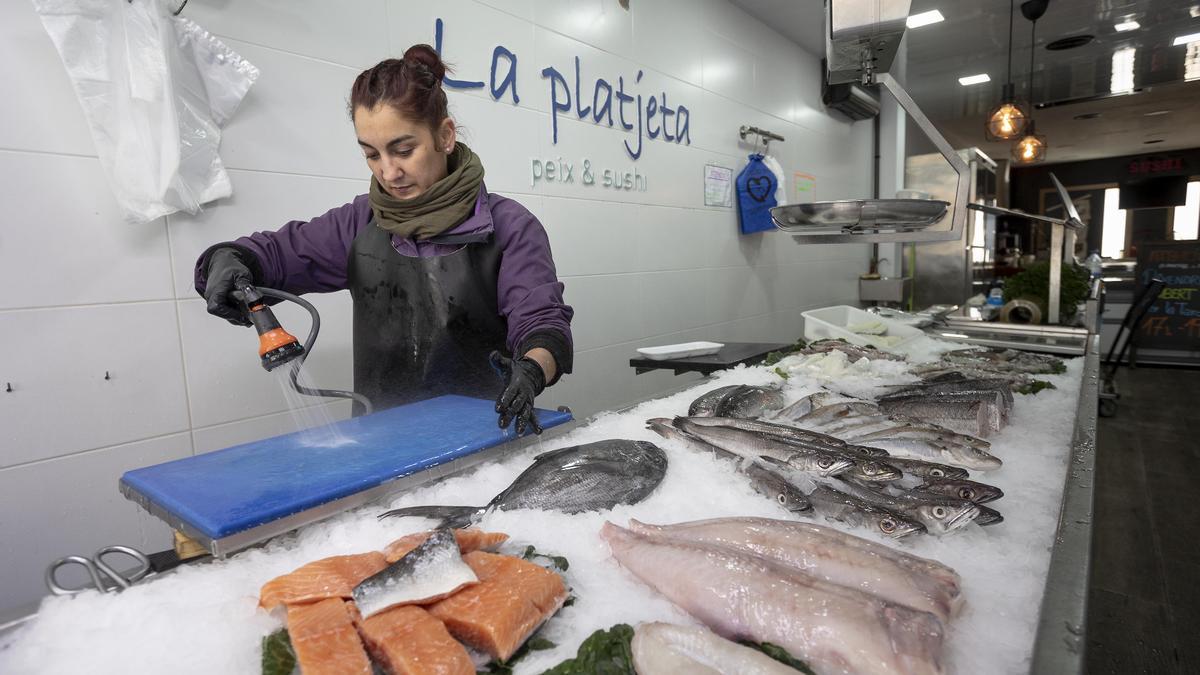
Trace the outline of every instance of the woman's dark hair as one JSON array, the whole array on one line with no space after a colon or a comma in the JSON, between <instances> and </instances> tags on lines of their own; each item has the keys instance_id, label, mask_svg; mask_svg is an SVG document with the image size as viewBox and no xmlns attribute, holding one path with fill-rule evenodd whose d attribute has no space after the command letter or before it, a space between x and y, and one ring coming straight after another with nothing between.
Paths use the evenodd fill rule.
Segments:
<instances>
[{"instance_id":1,"label":"woman's dark hair","mask_svg":"<svg viewBox=\"0 0 1200 675\"><path fill-rule=\"evenodd\" d=\"M349 110L352 121L356 110L360 107L372 109L381 104L387 104L411 119L424 121L431 130L436 130L443 120L448 117L447 98L441 84L447 68L436 51L428 44L418 44L409 48L401 59L388 59L363 72L356 78L351 91Z\"/></svg>"}]
</instances>

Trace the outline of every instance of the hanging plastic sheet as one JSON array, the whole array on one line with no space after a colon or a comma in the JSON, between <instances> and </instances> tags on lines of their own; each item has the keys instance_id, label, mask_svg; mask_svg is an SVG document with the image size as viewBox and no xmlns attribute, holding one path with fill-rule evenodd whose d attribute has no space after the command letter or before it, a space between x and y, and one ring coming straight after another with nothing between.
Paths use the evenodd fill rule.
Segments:
<instances>
[{"instance_id":1,"label":"hanging plastic sheet","mask_svg":"<svg viewBox=\"0 0 1200 675\"><path fill-rule=\"evenodd\" d=\"M736 180L737 201L740 229L743 235L776 229L769 210L777 205L776 194L778 181L774 173L765 165L761 154L749 155L749 163L739 174Z\"/></svg>"},{"instance_id":2,"label":"hanging plastic sheet","mask_svg":"<svg viewBox=\"0 0 1200 675\"><path fill-rule=\"evenodd\" d=\"M221 127L229 120L259 74L256 68L194 22L182 17L173 17L163 0L32 0L66 68L92 132L99 157L117 201L131 223L146 222L180 210L195 214L204 203L233 194L231 183L218 154Z\"/></svg>"}]
</instances>

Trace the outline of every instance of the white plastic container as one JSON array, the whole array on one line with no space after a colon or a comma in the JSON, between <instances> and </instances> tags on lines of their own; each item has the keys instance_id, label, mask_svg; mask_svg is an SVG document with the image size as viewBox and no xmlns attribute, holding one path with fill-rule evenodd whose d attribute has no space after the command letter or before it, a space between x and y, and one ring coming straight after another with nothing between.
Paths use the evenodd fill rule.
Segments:
<instances>
[{"instance_id":1,"label":"white plastic container","mask_svg":"<svg viewBox=\"0 0 1200 675\"><path fill-rule=\"evenodd\" d=\"M833 306L802 312L805 321L804 336L806 340L812 341L824 339L843 339L853 344L861 346L871 345L883 351L892 351L922 334L922 330L849 306ZM881 335L859 334L848 329L852 326L881 322L887 329L881 336L900 340L880 340Z\"/></svg>"},{"instance_id":2,"label":"white plastic container","mask_svg":"<svg viewBox=\"0 0 1200 675\"><path fill-rule=\"evenodd\" d=\"M724 343L698 341L694 342L644 348L640 348L636 350L641 355L652 360L663 360L715 354L724 347Z\"/></svg>"}]
</instances>

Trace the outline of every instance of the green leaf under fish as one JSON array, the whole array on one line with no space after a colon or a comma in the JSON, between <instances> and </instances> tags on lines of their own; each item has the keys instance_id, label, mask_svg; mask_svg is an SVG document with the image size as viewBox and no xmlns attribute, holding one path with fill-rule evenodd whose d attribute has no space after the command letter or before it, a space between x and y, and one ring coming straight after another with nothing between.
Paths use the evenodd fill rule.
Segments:
<instances>
[{"instance_id":1,"label":"green leaf under fish","mask_svg":"<svg viewBox=\"0 0 1200 675\"><path fill-rule=\"evenodd\" d=\"M541 675L636 675L633 664L631 641L634 635L634 629L627 624L617 624L606 630L602 629L596 631L582 642L575 658L569 659L548 670L544 671Z\"/></svg>"},{"instance_id":2,"label":"green leaf under fish","mask_svg":"<svg viewBox=\"0 0 1200 675\"><path fill-rule=\"evenodd\" d=\"M1017 386L1014 390L1016 393L1028 395L1032 395L1046 389L1056 389L1055 385L1047 381L1039 380L1034 380L1028 384Z\"/></svg>"},{"instance_id":3,"label":"green leaf under fish","mask_svg":"<svg viewBox=\"0 0 1200 675\"><path fill-rule=\"evenodd\" d=\"M803 338L799 338L796 342L781 350L769 352L764 360L763 365L769 366L773 366L789 355L807 348L808 344Z\"/></svg>"},{"instance_id":4,"label":"green leaf under fish","mask_svg":"<svg viewBox=\"0 0 1200 675\"><path fill-rule=\"evenodd\" d=\"M485 665L483 670L477 671L477 675L512 675L516 662L532 651L538 651L556 648L557 644L534 633L507 661L494 660Z\"/></svg>"},{"instance_id":5,"label":"green leaf under fish","mask_svg":"<svg viewBox=\"0 0 1200 675\"><path fill-rule=\"evenodd\" d=\"M291 644L289 634L286 629L280 629L262 639L262 675L291 675L295 670L297 663L296 655Z\"/></svg>"},{"instance_id":6,"label":"green leaf under fish","mask_svg":"<svg viewBox=\"0 0 1200 675\"><path fill-rule=\"evenodd\" d=\"M815 675L814 671L804 662L794 657L782 647L768 642L761 643L757 643L749 641L740 641L739 644L758 650L775 660L808 675Z\"/></svg>"},{"instance_id":7,"label":"green leaf under fish","mask_svg":"<svg viewBox=\"0 0 1200 675\"><path fill-rule=\"evenodd\" d=\"M553 568L563 572L569 570L569 562L566 557L546 554L538 553L533 545L527 546L522 554L523 559L536 562L533 558L542 558L548 560Z\"/></svg>"},{"instance_id":8,"label":"green leaf under fish","mask_svg":"<svg viewBox=\"0 0 1200 675\"><path fill-rule=\"evenodd\" d=\"M790 378L790 375L785 371L778 367L773 369L777 375L786 380Z\"/></svg>"}]
</instances>

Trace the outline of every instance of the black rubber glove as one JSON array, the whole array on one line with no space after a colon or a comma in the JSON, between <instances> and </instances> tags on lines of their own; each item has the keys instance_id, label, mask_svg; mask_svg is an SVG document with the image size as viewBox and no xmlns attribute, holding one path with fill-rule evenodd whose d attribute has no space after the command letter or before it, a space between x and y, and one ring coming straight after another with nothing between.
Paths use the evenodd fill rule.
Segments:
<instances>
[{"instance_id":1,"label":"black rubber glove","mask_svg":"<svg viewBox=\"0 0 1200 675\"><path fill-rule=\"evenodd\" d=\"M244 308L237 298L236 288L243 283L253 284L253 274L250 267L241 259L242 253L234 248L218 248L210 254L207 266L207 279L204 296L207 302L208 313L225 319L235 325L250 326L251 324Z\"/></svg>"},{"instance_id":2,"label":"black rubber glove","mask_svg":"<svg viewBox=\"0 0 1200 675\"><path fill-rule=\"evenodd\" d=\"M523 434L527 428L539 435L543 431L536 418L533 405L535 397L545 389L545 375L540 365L534 360L527 358L514 360L494 350L489 357L492 366L501 377L504 383L504 389L497 400L495 410L499 415L499 428L506 428L514 422L517 435Z\"/></svg>"}]
</instances>

